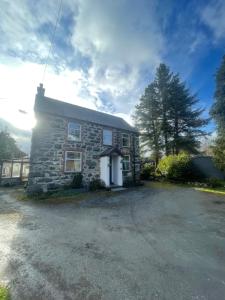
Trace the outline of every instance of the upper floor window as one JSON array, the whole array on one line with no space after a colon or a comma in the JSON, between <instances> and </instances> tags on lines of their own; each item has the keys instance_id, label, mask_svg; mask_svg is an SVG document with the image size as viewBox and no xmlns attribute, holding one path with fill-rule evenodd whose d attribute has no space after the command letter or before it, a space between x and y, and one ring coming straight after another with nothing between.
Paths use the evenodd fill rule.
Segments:
<instances>
[{"instance_id":1,"label":"upper floor window","mask_svg":"<svg viewBox=\"0 0 225 300\"><path fill-rule=\"evenodd\" d=\"M71 151L65 151L65 172L81 172L81 158L82 154L81 152Z\"/></svg>"},{"instance_id":2,"label":"upper floor window","mask_svg":"<svg viewBox=\"0 0 225 300\"><path fill-rule=\"evenodd\" d=\"M69 122L68 125L68 140L77 141L81 141L81 125L78 123L73 122Z\"/></svg>"},{"instance_id":3,"label":"upper floor window","mask_svg":"<svg viewBox=\"0 0 225 300\"><path fill-rule=\"evenodd\" d=\"M124 134L126 133L122 134L122 147L129 147L130 145L130 138L129 134Z\"/></svg>"},{"instance_id":4,"label":"upper floor window","mask_svg":"<svg viewBox=\"0 0 225 300\"><path fill-rule=\"evenodd\" d=\"M103 132L103 145L112 145L112 131L110 130L104 129Z\"/></svg>"}]
</instances>

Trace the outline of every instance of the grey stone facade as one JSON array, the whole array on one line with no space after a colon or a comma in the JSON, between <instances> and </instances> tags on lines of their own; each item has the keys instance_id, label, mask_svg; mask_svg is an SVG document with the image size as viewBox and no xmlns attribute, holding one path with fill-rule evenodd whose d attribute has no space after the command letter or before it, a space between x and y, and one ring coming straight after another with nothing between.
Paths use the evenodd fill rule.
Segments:
<instances>
[{"instance_id":1,"label":"grey stone facade","mask_svg":"<svg viewBox=\"0 0 225 300\"><path fill-rule=\"evenodd\" d=\"M37 124L33 130L30 163L30 169L27 192L36 192L40 191L45 192L53 189L60 188L71 183L74 173L65 173L65 151L77 151L82 153L82 157L81 172L83 176L84 185L88 185L91 180L100 178L100 154L110 146L103 145L103 129L110 129L113 133L113 145L119 148L123 154L130 155L130 172L124 172L124 177L133 175L134 167L134 151L136 164L135 169L136 178L139 176L139 140L138 133L119 129L81 120L62 117L45 113L36 112ZM81 141L77 142L68 140L68 122L75 122L81 124ZM128 133L130 138L130 147L122 147L122 133Z\"/></svg>"}]
</instances>

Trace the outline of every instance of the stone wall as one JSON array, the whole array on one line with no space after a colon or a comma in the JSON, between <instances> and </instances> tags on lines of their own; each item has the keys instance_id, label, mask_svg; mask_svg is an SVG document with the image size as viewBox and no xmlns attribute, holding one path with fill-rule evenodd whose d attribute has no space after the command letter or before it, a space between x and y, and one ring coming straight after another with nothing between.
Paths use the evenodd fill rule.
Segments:
<instances>
[{"instance_id":1,"label":"stone wall","mask_svg":"<svg viewBox=\"0 0 225 300\"><path fill-rule=\"evenodd\" d=\"M64 159L65 151L69 150L82 152L82 171L84 183L86 186L93 179L100 178L100 160L99 155L109 146L104 146L102 142L103 133L103 128L109 129L113 131L113 146L118 146L124 154L129 154L132 162L134 159L133 152L135 148L136 156L136 160L139 161L139 146L138 134L124 131L113 128L107 127L93 123L77 120L73 120L47 114L37 114L37 124L34 130L33 128L29 178L27 192L37 192L41 191L45 192L53 189L60 188L71 183L74 173L64 173ZM68 140L67 135L68 122L72 122L74 121L81 124L81 142L76 142ZM129 148L122 148L122 133L130 133L131 147ZM136 165L137 178L139 175L139 162ZM124 176L133 175L125 173L124 172Z\"/></svg>"}]
</instances>

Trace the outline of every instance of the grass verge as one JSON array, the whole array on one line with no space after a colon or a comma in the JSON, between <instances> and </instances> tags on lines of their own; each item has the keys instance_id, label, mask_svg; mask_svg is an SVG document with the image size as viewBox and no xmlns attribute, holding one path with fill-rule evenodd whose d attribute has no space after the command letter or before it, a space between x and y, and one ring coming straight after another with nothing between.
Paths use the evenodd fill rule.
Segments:
<instances>
[{"instance_id":1,"label":"grass verge","mask_svg":"<svg viewBox=\"0 0 225 300\"><path fill-rule=\"evenodd\" d=\"M18 191L13 195L18 199L16 200L23 201L45 203L56 203L60 204L61 203L80 202L85 200L92 199L98 197L108 197L112 195L113 194L109 191L105 191L85 192L79 192L75 190L64 190L56 192L43 194L31 195L27 195L24 191L20 190L22 191Z\"/></svg>"},{"instance_id":2,"label":"grass verge","mask_svg":"<svg viewBox=\"0 0 225 300\"><path fill-rule=\"evenodd\" d=\"M0 285L0 300L10 300L10 298L9 289L7 287Z\"/></svg>"},{"instance_id":3,"label":"grass verge","mask_svg":"<svg viewBox=\"0 0 225 300\"><path fill-rule=\"evenodd\" d=\"M201 191L203 192L212 193L220 195L224 195L225 197L225 188L204 188L198 187L200 188L195 188L195 190Z\"/></svg>"}]
</instances>

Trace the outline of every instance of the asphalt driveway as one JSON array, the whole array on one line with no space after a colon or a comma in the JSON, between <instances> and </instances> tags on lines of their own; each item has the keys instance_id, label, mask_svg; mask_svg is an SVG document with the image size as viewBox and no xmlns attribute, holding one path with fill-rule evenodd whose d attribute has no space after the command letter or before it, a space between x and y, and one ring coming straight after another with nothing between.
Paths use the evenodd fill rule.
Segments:
<instances>
[{"instance_id":1,"label":"asphalt driveway","mask_svg":"<svg viewBox=\"0 0 225 300\"><path fill-rule=\"evenodd\" d=\"M213 299L217 300L225 299L225 197L199 192L189 188L154 185L124 192L108 197L97 197L79 203L61 204L37 204L16 201L7 189L0 189L0 282L9 283L13 299L19 300L52 299L85 299L92 300L103 299L107 300L134 299L169 299L173 300L182 299Z\"/></svg>"}]
</instances>

